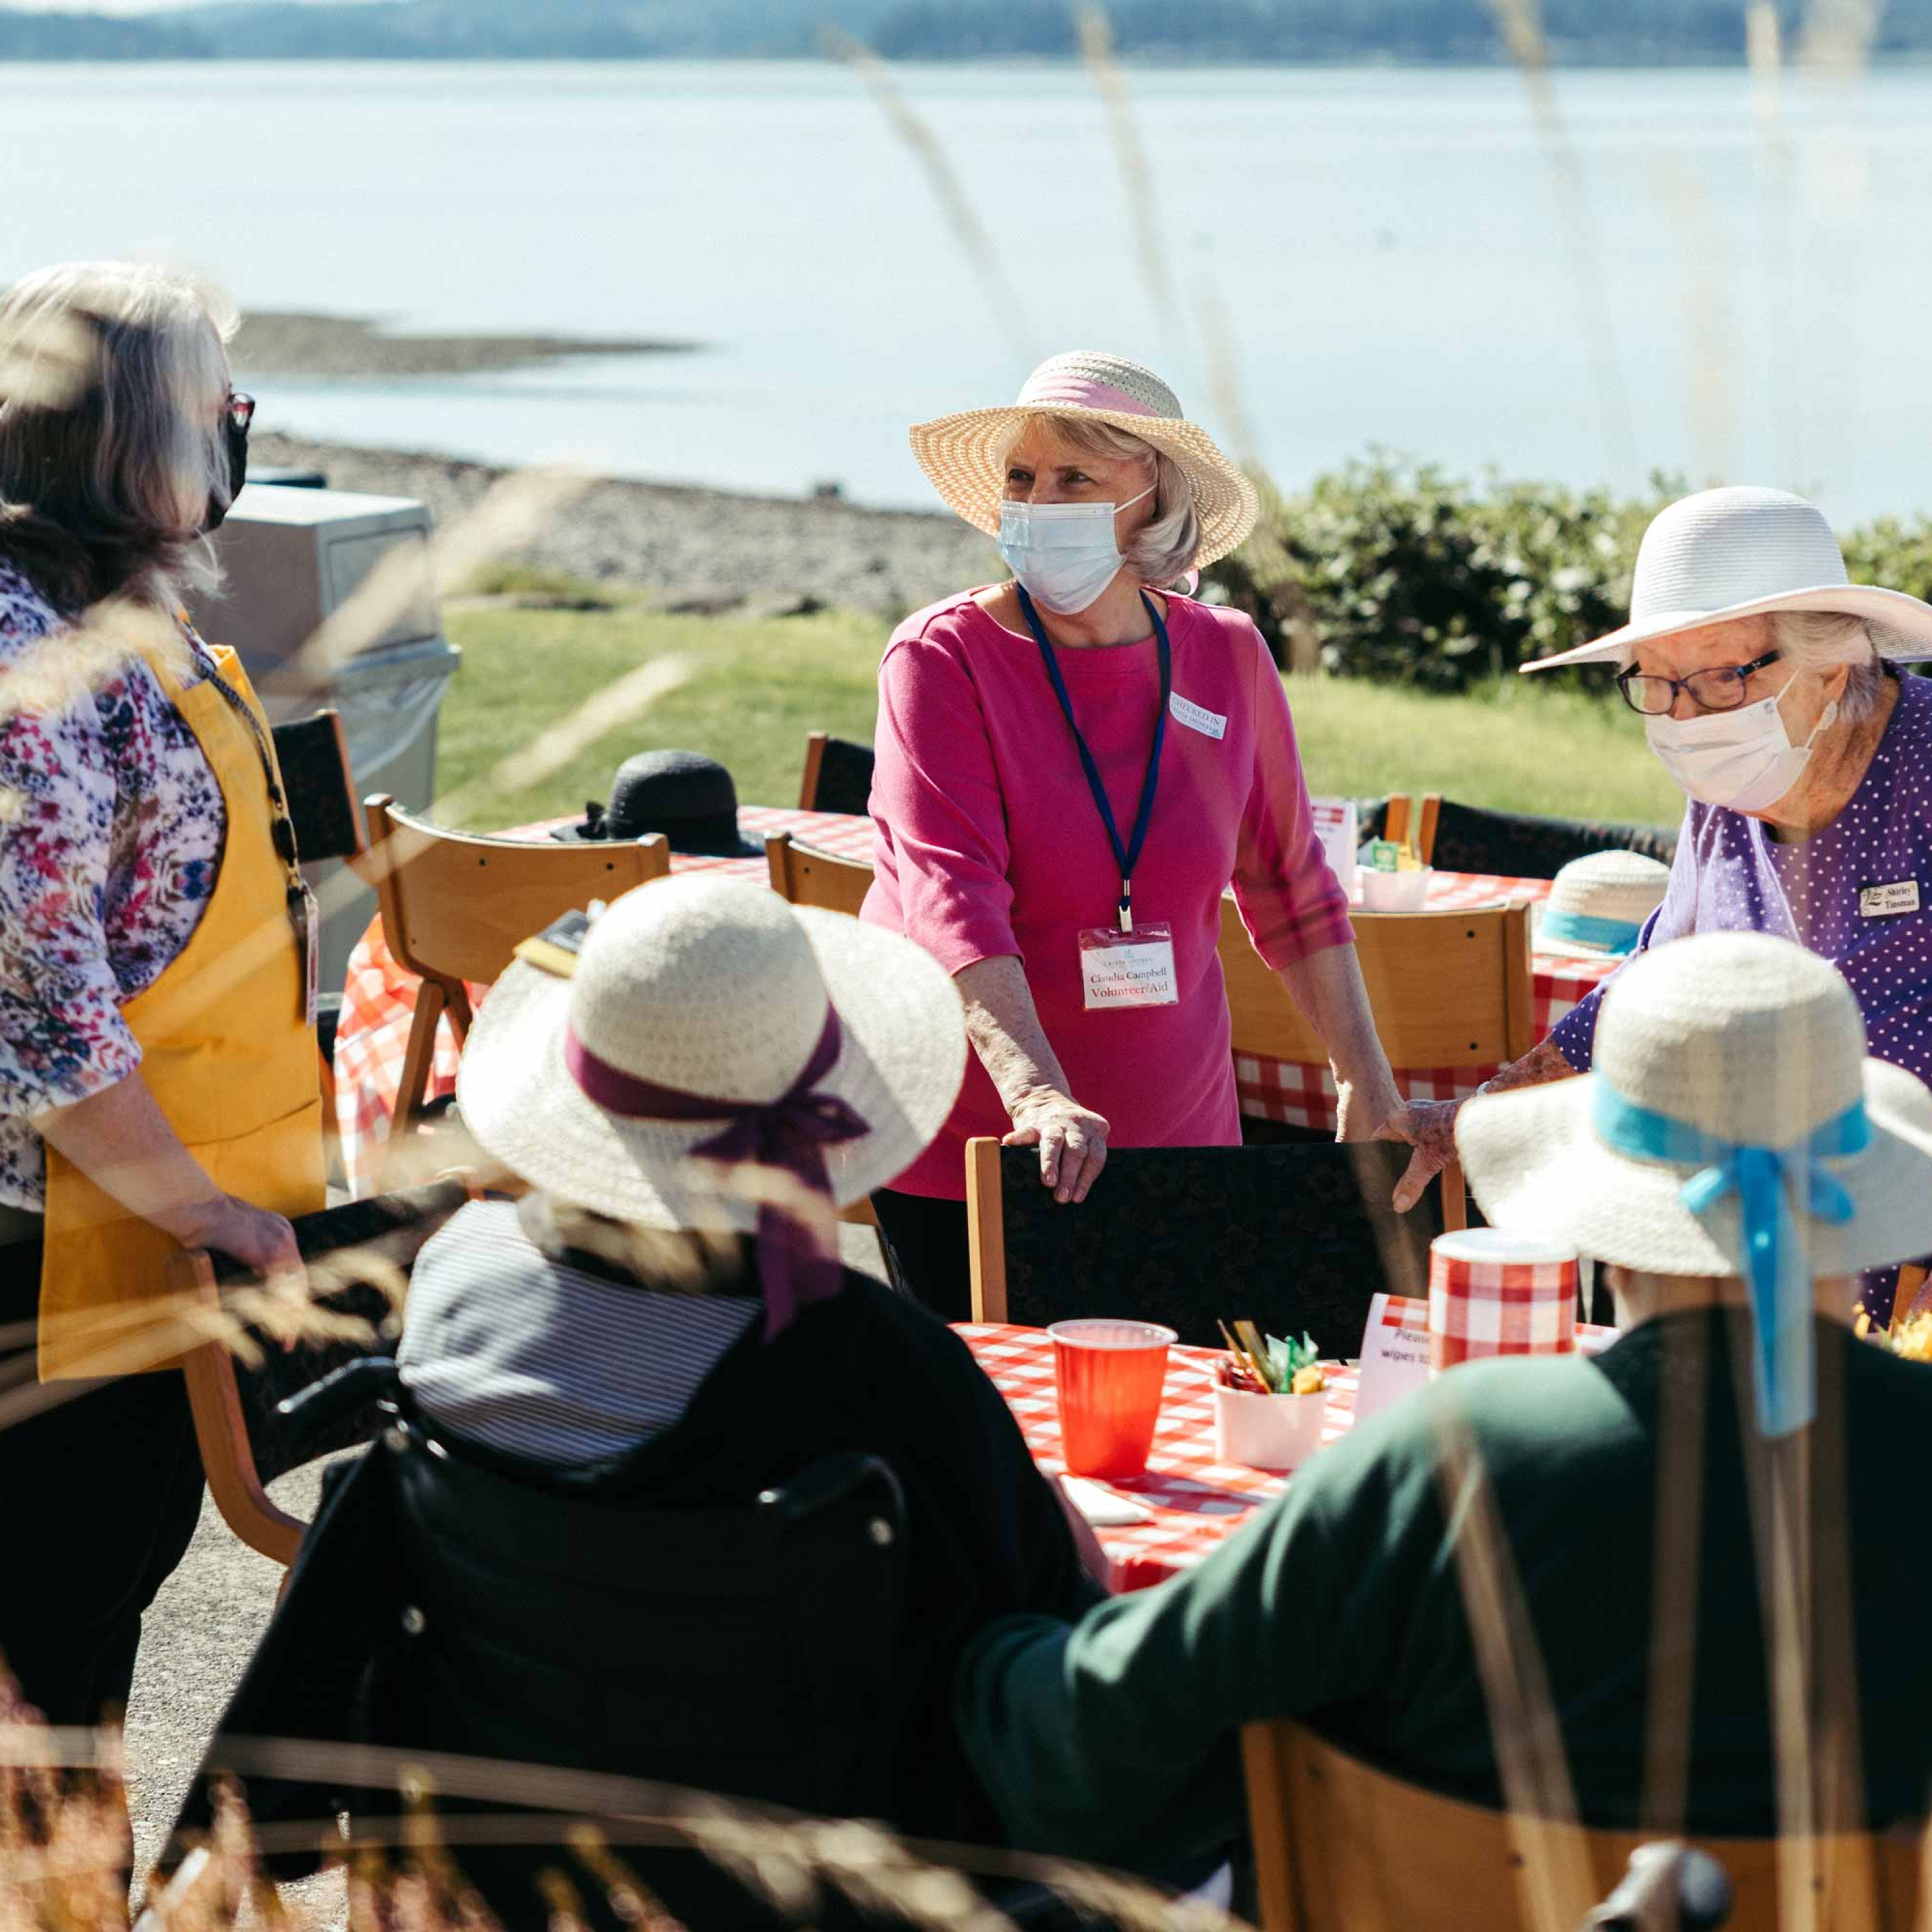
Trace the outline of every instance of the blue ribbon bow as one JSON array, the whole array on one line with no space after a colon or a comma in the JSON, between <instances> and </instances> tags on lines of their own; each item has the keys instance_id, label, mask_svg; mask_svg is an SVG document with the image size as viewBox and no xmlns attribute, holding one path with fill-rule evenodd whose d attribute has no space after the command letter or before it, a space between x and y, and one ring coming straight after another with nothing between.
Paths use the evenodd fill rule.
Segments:
<instances>
[{"instance_id":1,"label":"blue ribbon bow","mask_svg":"<svg viewBox=\"0 0 1932 1932\"><path fill-rule=\"evenodd\" d=\"M1611 954L1627 955L1634 950L1642 932L1642 923L1607 919L1562 910L1553 910L1544 914L1538 929L1540 936L1549 939L1598 947Z\"/></svg>"},{"instance_id":2,"label":"blue ribbon bow","mask_svg":"<svg viewBox=\"0 0 1932 1932\"><path fill-rule=\"evenodd\" d=\"M1745 1248L1744 1273L1754 1318L1755 1388L1760 1432L1770 1438L1785 1436L1809 1424L1816 1411L1811 1277L1799 1240L1792 1205L1817 1220L1840 1226L1854 1218L1856 1204L1841 1181L1822 1164L1824 1159L1862 1152L1870 1142L1870 1128L1862 1100L1789 1148L1776 1148L1753 1142L1728 1141L1680 1120L1640 1107L1598 1078L1593 1112L1598 1135L1608 1147L1642 1159L1702 1165L1681 1189L1681 1198L1693 1214L1700 1214L1733 1191L1739 1197Z\"/></svg>"}]
</instances>

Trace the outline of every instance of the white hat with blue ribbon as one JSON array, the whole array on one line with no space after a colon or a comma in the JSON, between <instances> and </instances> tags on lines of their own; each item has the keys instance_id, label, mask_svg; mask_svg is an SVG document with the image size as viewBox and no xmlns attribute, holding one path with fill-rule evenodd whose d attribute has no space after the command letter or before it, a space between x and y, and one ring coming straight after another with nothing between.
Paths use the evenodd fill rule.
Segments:
<instances>
[{"instance_id":1,"label":"white hat with blue ribbon","mask_svg":"<svg viewBox=\"0 0 1932 1932\"><path fill-rule=\"evenodd\" d=\"M1756 1394L1763 1432L1782 1436L1808 1424L1815 1410L1812 1282L1932 1252L1932 1094L1910 1073L1868 1057L1862 1018L1850 989L1834 966L1792 943L1763 934L1722 932L1692 936L1643 953L1622 970L1604 995L1589 1076L1470 1101L1457 1118L1456 1146L1478 1201L1492 1224L1559 1234L1598 1260L1661 1275L1742 1279L1754 1318Z\"/></svg>"},{"instance_id":2,"label":"white hat with blue ribbon","mask_svg":"<svg viewBox=\"0 0 1932 1932\"><path fill-rule=\"evenodd\" d=\"M1558 870L1547 900L1536 909L1534 944L1540 951L1592 957L1616 957L1634 951L1645 922L1664 901L1671 868L1654 858L1628 850L1607 850L1571 860Z\"/></svg>"}]
</instances>

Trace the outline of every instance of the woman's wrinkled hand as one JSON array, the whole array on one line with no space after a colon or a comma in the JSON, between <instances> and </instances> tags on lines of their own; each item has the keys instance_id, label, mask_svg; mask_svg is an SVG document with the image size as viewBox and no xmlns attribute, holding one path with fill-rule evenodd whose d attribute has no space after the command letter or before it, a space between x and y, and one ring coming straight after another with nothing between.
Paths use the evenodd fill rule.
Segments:
<instances>
[{"instance_id":1,"label":"woman's wrinkled hand","mask_svg":"<svg viewBox=\"0 0 1932 1932\"><path fill-rule=\"evenodd\" d=\"M1394 1192L1393 1204L1397 1212L1406 1213L1418 1204L1430 1180L1456 1157L1454 1125L1460 1102L1411 1102L1378 1129L1376 1138L1407 1142L1413 1150L1410 1160Z\"/></svg>"},{"instance_id":2,"label":"woman's wrinkled hand","mask_svg":"<svg viewBox=\"0 0 1932 1932\"><path fill-rule=\"evenodd\" d=\"M1041 1180L1061 1203L1083 1202L1106 1162L1110 1125L1106 1118L1081 1106L1065 1092L1042 1088L1024 1094L1010 1110L1013 1126L1001 1143L1006 1146L1038 1145L1040 1150Z\"/></svg>"},{"instance_id":3,"label":"woman's wrinkled hand","mask_svg":"<svg viewBox=\"0 0 1932 1932\"><path fill-rule=\"evenodd\" d=\"M191 1244L224 1253L276 1286L302 1287L307 1276L292 1227L286 1218L233 1196L224 1196L212 1203Z\"/></svg>"}]
</instances>

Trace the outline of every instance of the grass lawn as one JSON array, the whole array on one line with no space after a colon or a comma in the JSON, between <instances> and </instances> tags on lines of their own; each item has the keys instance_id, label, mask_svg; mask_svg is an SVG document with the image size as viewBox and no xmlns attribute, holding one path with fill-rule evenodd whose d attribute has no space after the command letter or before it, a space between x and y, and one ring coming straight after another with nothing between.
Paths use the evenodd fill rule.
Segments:
<instances>
[{"instance_id":1,"label":"grass lawn","mask_svg":"<svg viewBox=\"0 0 1932 1932\"><path fill-rule=\"evenodd\" d=\"M785 804L795 801L806 732L815 728L866 740L874 734L875 665L888 628L881 620L846 612L754 621L656 614L641 608L572 612L456 602L447 611L447 631L465 654L442 712L438 784L446 793L476 778L646 658L675 653L689 660L692 676L644 715L604 734L549 779L523 790L498 793L465 814L464 823L480 830L580 810L586 797L606 798L615 765L633 750L675 746L709 753L731 769L744 801ZM1322 795L1436 791L1469 803L1554 815L1676 824L1683 800L1644 745L1640 724L1617 702L1516 680L1465 698L1443 698L1340 680L1295 680L1289 693L1311 790Z\"/></svg>"}]
</instances>

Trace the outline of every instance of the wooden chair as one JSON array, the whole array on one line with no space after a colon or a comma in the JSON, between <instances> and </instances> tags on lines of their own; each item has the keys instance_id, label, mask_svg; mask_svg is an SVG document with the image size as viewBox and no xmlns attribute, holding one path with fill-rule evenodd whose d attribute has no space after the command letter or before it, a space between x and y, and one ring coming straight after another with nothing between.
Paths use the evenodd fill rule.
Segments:
<instances>
[{"instance_id":1,"label":"wooden chair","mask_svg":"<svg viewBox=\"0 0 1932 1932\"><path fill-rule=\"evenodd\" d=\"M1413 843L1422 862L1454 872L1552 879L1565 863L1605 850L1630 850L1670 864L1676 854L1676 833L1655 827L1500 812L1446 800L1439 794L1426 794L1420 800Z\"/></svg>"},{"instance_id":2,"label":"wooden chair","mask_svg":"<svg viewBox=\"0 0 1932 1932\"><path fill-rule=\"evenodd\" d=\"M800 797L800 809L862 816L868 814L874 764L873 747L815 731L808 734Z\"/></svg>"},{"instance_id":3,"label":"wooden chair","mask_svg":"<svg viewBox=\"0 0 1932 1932\"><path fill-rule=\"evenodd\" d=\"M515 946L571 909L609 899L670 872L670 848L660 834L631 842L563 842L496 838L443 830L404 810L386 794L366 800L370 849L366 864L375 874L385 941L392 956L421 980L384 1161L416 1120L433 1067L438 1022L447 1015L461 1043L473 1018L466 983L491 983L510 962Z\"/></svg>"},{"instance_id":4,"label":"wooden chair","mask_svg":"<svg viewBox=\"0 0 1932 1932\"><path fill-rule=\"evenodd\" d=\"M332 708L272 727L274 747L300 858L304 865L335 859L358 871L367 846L340 715ZM331 1172L339 1171L332 1047L342 998L340 988L324 988L318 1000L318 1046L325 1142Z\"/></svg>"},{"instance_id":5,"label":"wooden chair","mask_svg":"<svg viewBox=\"0 0 1932 1932\"><path fill-rule=\"evenodd\" d=\"M767 833L765 843L772 889L792 904L830 910L857 916L874 880L874 868L863 862L847 859L798 844L789 832Z\"/></svg>"},{"instance_id":6,"label":"wooden chair","mask_svg":"<svg viewBox=\"0 0 1932 1932\"><path fill-rule=\"evenodd\" d=\"M1357 950L1378 1034L1391 1066L1398 1070L1503 1065L1522 1057L1536 1042L1532 970L1530 907L1518 904L1465 912L1354 914ZM1224 897L1220 956L1226 986L1234 1053L1301 1064L1325 1065L1328 1049L1281 983L1256 953L1232 897ZM1444 1227L1459 1229L1466 1222L1466 1195L1459 1166L1452 1163L1444 1172L1443 1214Z\"/></svg>"},{"instance_id":7,"label":"wooden chair","mask_svg":"<svg viewBox=\"0 0 1932 1932\"><path fill-rule=\"evenodd\" d=\"M1245 1726L1242 1741L1263 1932L1411 1932L1411 1928L1450 1923L1503 1932L1537 1924L1526 1904L1526 1855L1552 1851L1584 1895L1558 1900L1557 1923L1573 1926L1615 1888L1642 1835L1511 1820L1509 1814L1444 1798L1376 1770L1293 1721L1273 1720ZM1801 1923L1815 1932L1906 1932L1915 1926L1922 1879L1916 1829L1870 1835L1850 1834L1816 1841L1814 1892L1799 1918L1780 1918L1778 1898L1780 1844L1777 1839L1700 1838L1694 1841L1724 1866L1736 1895L1731 1925L1750 1929Z\"/></svg>"},{"instance_id":8,"label":"wooden chair","mask_svg":"<svg viewBox=\"0 0 1932 1932\"><path fill-rule=\"evenodd\" d=\"M1166 1323L1187 1344L1220 1346L1216 1318L1250 1317L1274 1334L1308 1333L1328 1357L1357 1354L1375 1292L1426 1295L1429 1244L1443 1225L1434 1191L1406 1216L1396 1214L1390 1198L1409 1150L1392 1142L1114 1150L1100 1185L1084 1204L1059 1204L1040 1181L1036 1148L1005 1148L991 1137L970 1139L966 1150L969 1258L974 1320L1036 1327L1094 1310Z\"/></svg>"},{"instance_id":9,"label":"wooden chair","mask_svg":"<svg viewBox=\"0 0 1932 1932\"><path fill-rule=\"evenodd\" d=\"M275 1413L279 1402L369 1351L353 1343L335 1342L285 1351L270 1340L260 1367L243 1366L228 1348L212 1342L191 1350L182 1360L194 1427L212 1496L221 1516L242 1542L285 1566L292 1563L307 1526L274 1503L266 1486L275 1478L316 1457L370 1438L375 1425L373 1413L359 1412L326 1433L294 1432ZM460 1176L299 1217L292 1224L304 1260L312 1263L347 1250L406 1272L424 1243L472 1194L473 1184ZM221 1290L251 1280L250 1271L228 1259L196 1249L176 1253L164 1271L166 1291L219 1304ZM366 1276L358 1280L353 1271L321 1298L327 1306L361 1317L380 1331L393 1312L388 1298Z\"/></svg>"}]
</instances>

